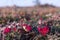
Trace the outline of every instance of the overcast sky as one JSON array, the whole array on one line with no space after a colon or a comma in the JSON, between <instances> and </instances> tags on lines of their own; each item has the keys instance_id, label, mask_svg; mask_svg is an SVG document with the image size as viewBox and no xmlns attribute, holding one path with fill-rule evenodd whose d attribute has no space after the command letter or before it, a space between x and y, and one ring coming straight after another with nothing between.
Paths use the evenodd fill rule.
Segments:
<instances>
[{"instance_id":1,"label":"overcast sky","mask_svg":"<svg viewBox=\"0 0 60 40\"><path fill-rule=\"evenodd\" d=\"M0 6L11 6L15 4L15 5L20 6L26 7L27 6L32 6L36 5L36 0L0 0ZM60 0L40 0L38 1L42 4L47 4L45 3L51 4L56 6L60 6Z\"/></svg>"}]
</instances>

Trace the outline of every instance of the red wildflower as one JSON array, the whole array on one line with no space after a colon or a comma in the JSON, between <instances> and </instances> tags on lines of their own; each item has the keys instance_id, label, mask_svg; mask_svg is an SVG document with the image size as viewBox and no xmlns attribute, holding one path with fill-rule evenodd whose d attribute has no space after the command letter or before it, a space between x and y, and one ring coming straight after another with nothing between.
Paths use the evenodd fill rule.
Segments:
<instances>
[{"instance_id":1,"label":"red wildflower","mask_svg":"<svg viewBox=\"0 0 60 40\"><path fill-rule=\"evenodd\" d=\"M49 31L49 28L47 27L41 28L39 27L38 29L39 33L40 33L45 36Z\"/></svg>"},{"instance_id":2,"label":"red wildflower","mask_svg":"<svg viewBox=\"0 0 60 40\"><path fill-rule=\"evenodd\" d=\"M24 29L28 31L28 32L32 30L31 26L30 25L24 24L23 27Z\"/></svg>"},{"instance_id":3,"label":"red wildflower","mask_svg":"<svg viewBox=\"0 0 60 40\"><path fill-rule=\"evenodd\" d=\"M31 31L32 29L30 25L27 25L26 28L28 31Z\"/></svg>"},{"instance_id":4,"label":"red wildflower","mask_svg":"<svg viewBox=\"0 0 60 40\"><path fill-rule=\"evenodd\" d=\"M10 32L11 30L11 29L6 27L4 30L4 34L6 34Z\"/></svg>"},{"instance_id":5,"label":"red wildflower","mask_svg":"<svg viewBox=\"0 0 60 40\"><path fill-rule=\"evenodd\" d=\"M15 27L14 26L13 31L16 32L17 28Z\"/></svg>"}]
</instances>

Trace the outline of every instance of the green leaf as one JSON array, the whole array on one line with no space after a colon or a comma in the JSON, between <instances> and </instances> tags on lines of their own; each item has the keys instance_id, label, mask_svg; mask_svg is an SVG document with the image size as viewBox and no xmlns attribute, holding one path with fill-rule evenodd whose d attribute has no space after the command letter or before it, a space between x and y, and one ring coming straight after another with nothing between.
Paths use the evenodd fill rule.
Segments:
<instances>
[{"instance_id":1,"label":"green leaf","mask_svg":"<svg viewBox=\"0 0 60 40\"><path fill-rule=\"evenodd\" d=\"M9 40L10 38L8 34L6 37L6 40Z\"/></svg>"}]
</instances>

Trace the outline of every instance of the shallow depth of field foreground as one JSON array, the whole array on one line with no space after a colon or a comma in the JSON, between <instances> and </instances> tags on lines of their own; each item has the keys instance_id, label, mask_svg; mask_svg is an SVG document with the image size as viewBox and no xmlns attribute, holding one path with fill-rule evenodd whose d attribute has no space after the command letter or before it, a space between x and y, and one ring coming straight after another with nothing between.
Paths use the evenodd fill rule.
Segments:
<instances>
[{"instance_id":1,"label":"shallow depth of field foreground","mask_svg":"<svg viewBox=\"0 0 60 40\"><path fill-rule=\"evenodd\" d=\"M60 40L60 14L59 13L54 13L53 15L52 13L45 14L40 16L38 13L34 14L35 13L35 11L32 12L32 14L28 14L26 13L20 16L17 15L16 17L12 17L12 16L0 17L0 40ZM33 14L33 15L32 15Z\"/></svg>"}]
</instances>

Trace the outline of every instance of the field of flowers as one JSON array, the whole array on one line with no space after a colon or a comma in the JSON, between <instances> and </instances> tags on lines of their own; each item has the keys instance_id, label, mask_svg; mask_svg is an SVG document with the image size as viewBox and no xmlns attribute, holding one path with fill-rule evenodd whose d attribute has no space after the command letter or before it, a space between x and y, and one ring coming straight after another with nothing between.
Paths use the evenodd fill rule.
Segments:
<instances>
[{"instance_id":1,"label":"field of flowers","mask_svg":"<svg viewBox=\"0 0 60 40\"><path fill-rule=\"evenodd\" d=\"M56 14L48 14L40 16L37 14L33 15L31 14L27 14L23 16L17 16L13 18L14 17L9 16L5 18L1 17L0 18L0 40L60 40L60 14L54 13Z\"/></svg>"}]
</instances>

